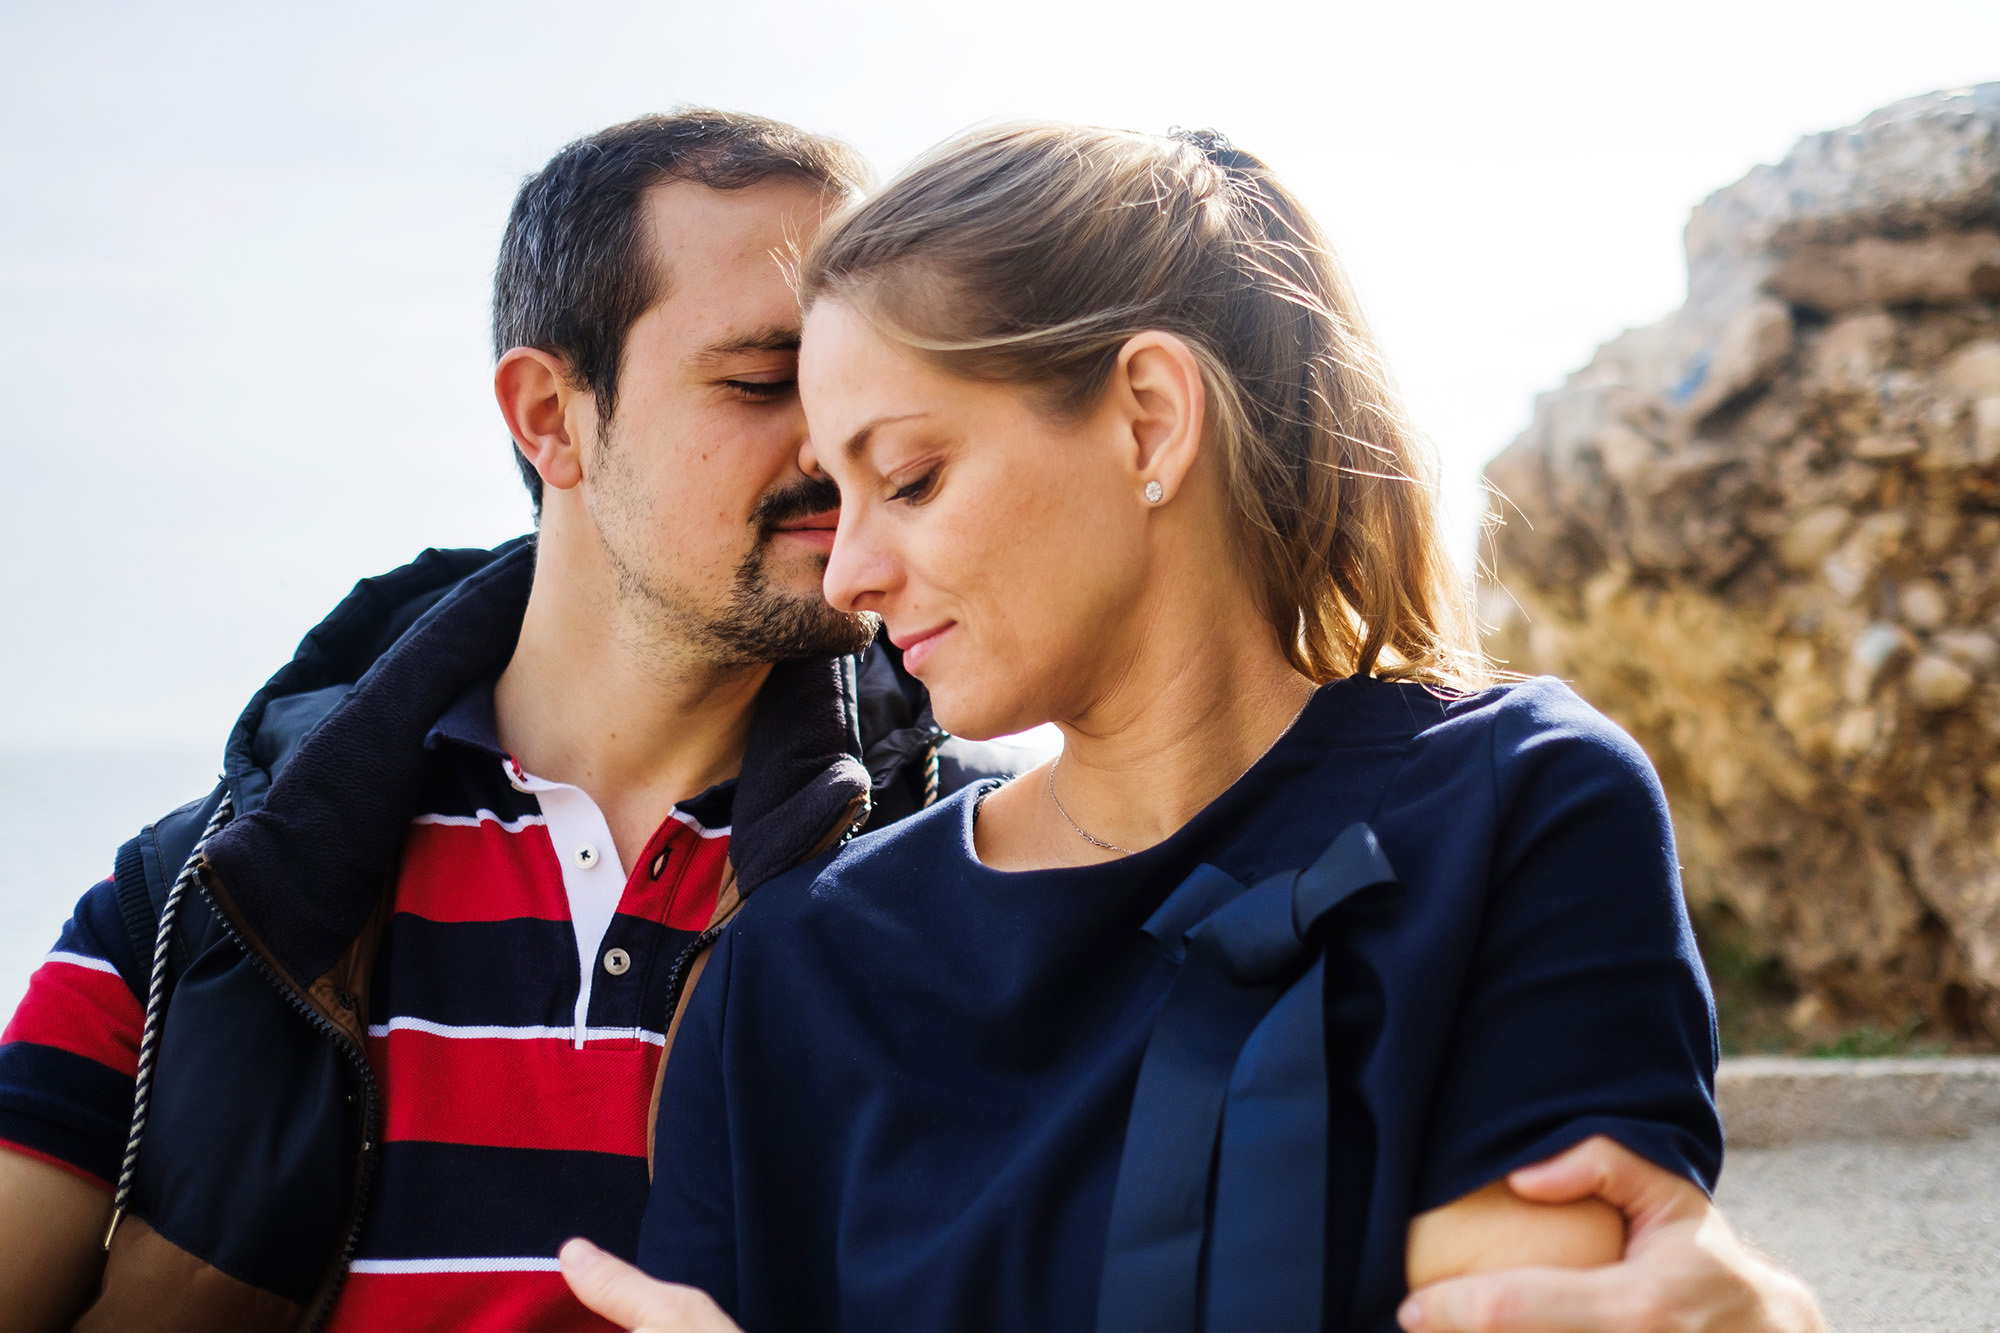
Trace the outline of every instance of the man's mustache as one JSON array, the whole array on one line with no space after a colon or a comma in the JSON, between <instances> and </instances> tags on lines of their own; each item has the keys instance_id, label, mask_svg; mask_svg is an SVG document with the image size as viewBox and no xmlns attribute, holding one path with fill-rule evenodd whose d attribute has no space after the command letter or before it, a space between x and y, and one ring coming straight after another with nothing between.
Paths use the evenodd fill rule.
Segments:
<instances>
[{"instance_id":1,"label":"man's mustache","mask_svg":"<svg viewBox=\"0 0 2000 1333\"><path fill-rule=\"evenodd\" d=\"M750 517L762 535L768 535L784 523L836 510L840 507L840 494L837 486L829 477L801 479L765 493L757 502Z\"/></svg>"}]
</instances>

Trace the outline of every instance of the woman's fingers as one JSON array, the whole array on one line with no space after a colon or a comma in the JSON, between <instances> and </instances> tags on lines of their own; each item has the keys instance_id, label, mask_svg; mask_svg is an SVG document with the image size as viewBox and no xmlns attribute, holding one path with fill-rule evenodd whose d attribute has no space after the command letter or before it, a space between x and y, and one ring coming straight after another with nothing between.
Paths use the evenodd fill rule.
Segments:
<instances>
[{"instance_id":1,"label":"woman's fingers","mask_svg":"<svg viewBox=\"0 0 2000 1333\"><path fill-rule=\"evenodd\" d=\"M591 1310L626 1329L644 1333L740 1333L737 1327L706 1293L692 1287L662 1282L579 1237L564 1244L559 1255L563 1276L579 1301Z\"/></svg>"}]
</instances>

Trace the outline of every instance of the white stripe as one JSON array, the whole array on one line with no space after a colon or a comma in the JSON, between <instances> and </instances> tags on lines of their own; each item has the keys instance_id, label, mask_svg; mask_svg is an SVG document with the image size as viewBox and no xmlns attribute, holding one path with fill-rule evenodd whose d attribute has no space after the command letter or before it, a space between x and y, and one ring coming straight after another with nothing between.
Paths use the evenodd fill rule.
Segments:
<instances>
[{"instance_id":1,"label":"white stripe","mask_svg":"<svg viewBox=\"0 0 2000 1333\"><path fill-rule=\"evenodd\" d=\"M531 1040L554 1039L573 1041L576 1034L575 1027L473 1025L453 1026L409 1016L398 1016L383 1024L370 1026L367 1033L373 1037L385 1037L394 1031L414 1031L451 1039L472 1039ZM647 1043L665 1046L664 1034L638 1028L611 1028L593 1027L586 1030L586 1040L637 1039Z\"/></svg>"},{"instance_id":2,"label":"white stripe","mask_svg":"<svg viewBox=\"0 0 2000 1333\"><path fill-rule=\"evenodd\" d=\"M411 823L461 827L474 827L482 823L492 823L505 832L516 833L529 826L540 826L546 823L545 816L538 814L523 815L512 821L503 820L493 811L481 807L474 816L431 814L419 815Z\"/></svg>"},{"instance_id":3,"label":"white stripe","mask_svg":"<svg viewBox=\"0 0 2000 1333\"><path fill-rule=\"evenodd\" d=\"M452 1273L545 1272L560 1271L559 1259L551 1257L527 1256L522 1257L437 1258L388 1260L384 1259L361 1259L350 1261L350 1272L360 1274L386 1274L390 1275Z\"/></svg>"},{"instance_id":4,"label":"white stripe","mask_svg":"<svg viewBox=\"0 0 2000 1333\"><path fill-rule=\"evenodd\" d=\"M730 836L731 826L724 826L718 829L711 829L701 825L694 817L677 808L670 810L671 817L686 825L704 839L725 838Z\"/></svg>"},{"instance_id":5,"label":"white stripe","mask_svg":"<svg viewBox=\"0 0 2000 1333\"><path fill-rule=\"evenodd\" d=\"M105 960L65 951L52 951L44 958L47 963L63 963L116 976L121 975L113 964Z\"/></svg>"}]
</instances>

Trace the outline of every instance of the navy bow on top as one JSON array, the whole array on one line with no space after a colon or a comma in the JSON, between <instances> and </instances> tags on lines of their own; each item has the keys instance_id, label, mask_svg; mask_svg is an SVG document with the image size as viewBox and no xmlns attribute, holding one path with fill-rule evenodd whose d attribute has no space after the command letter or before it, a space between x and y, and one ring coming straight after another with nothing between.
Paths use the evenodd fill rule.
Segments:
<instances>
[{"instance_id":1,"label":"navy bow on top","mask_svg":"<svg viewBox=\"0 0 2000 1333\"><path fill-rule=\"evenodd\" d=\"M1144 1052L1113 1199L1097 1318L1098 1333L1192 1333L1228 1329L1283 1333L1319 1330L1324 1318L1330 1116L1324 993L1327 913L1362 890L1398 882L1371 828L1358 822L1345 829L1309 868L1268 876L1249 888L1205 864L1186 879L1142 927L1180 966Z\"/></svg>"}]
</instances>

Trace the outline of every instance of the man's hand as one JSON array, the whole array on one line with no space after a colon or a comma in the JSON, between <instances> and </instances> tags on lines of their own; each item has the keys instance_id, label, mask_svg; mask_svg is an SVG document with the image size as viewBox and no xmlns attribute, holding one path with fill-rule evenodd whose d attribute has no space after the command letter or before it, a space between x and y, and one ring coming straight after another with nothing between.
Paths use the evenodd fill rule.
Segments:
<instances>
[{"instance_id":1,"label":"man's hand","mask_svg":"<svg viewBox=\"0 0 2000 1333\"><path fill-rule=\"evenodd\" d=\"M738 1327L707 1294L693 1287L662 1282L579 1237L566 1243L560 1252L561 1271L571 1290L588 1309L635 1333L741 1333Z\"/></svg>"},{"instance_id":2,"label":"man's hand","mask_svg":"<svg viewBox=\"0 0 2000 1333\"><path fill-rule=\"evenodd\" d=\"M1803 1284L1750 1253L1700 1190L1600 1135L1553 1159L1511 1174L1507 1184L1523 1198L1551 1204L1598 1196L1620 1209L1627 1221L1627 1245L1622 1262L1592 1270L1520 1269L1447 1280L1414 1292L1399 1311L1399 1323L1410 1333L1827 1333L1816 1303Z\"/></svg>"}]
</instances>

